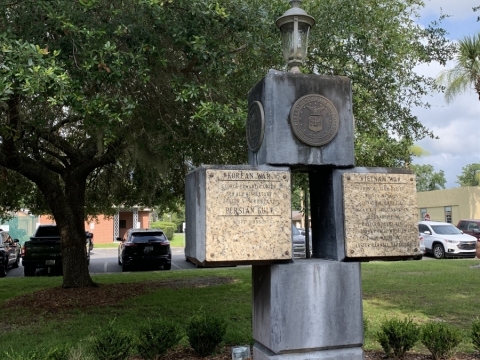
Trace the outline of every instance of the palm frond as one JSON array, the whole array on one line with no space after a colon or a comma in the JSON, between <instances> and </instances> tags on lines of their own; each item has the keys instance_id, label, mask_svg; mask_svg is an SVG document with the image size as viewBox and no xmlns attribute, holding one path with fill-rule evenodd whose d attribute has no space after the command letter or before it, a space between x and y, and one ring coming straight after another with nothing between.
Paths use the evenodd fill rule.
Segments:
<instances>
[{"instance_id":1,"label":"palm frond","mask_svg":"<svg viewBox=\"0 0 480 360\"><path fill-rule=\"evenodd\" d=\"M452 69L448 69L441 72L437 78L437 84L445 86L445 99L448 104L458 95L472 88L476 90L475 85L480 77L480 33L471 37L466 36L466 37L459 41L458 52L455 61L455 65Z\"/></svg>"}]
</instances>

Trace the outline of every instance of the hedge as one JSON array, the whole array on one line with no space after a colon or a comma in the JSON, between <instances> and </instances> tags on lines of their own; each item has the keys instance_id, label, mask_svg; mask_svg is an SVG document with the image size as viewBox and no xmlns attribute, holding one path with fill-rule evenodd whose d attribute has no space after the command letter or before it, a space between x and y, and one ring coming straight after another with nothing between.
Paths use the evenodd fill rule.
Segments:
<instances>
[{"instance_id":1,"label":"hedge","mask_svg":"<svg viewBox=\"0 0 480 360\"><path fill-rule=\"evenodd\" d=\"M150 224L150 228L157 228L163 230L163 231L168 239L171 240L173 237L174 233L176 229L176 224L172 222L162 222L158 221L160 222L153 222Z\"/></svg>"}]
</instances>

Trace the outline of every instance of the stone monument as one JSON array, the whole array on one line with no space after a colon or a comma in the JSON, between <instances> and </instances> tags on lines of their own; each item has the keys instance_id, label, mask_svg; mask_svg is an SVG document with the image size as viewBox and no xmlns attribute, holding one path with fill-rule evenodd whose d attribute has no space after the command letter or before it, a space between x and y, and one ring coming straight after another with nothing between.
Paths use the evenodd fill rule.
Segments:
<instances>
[{"instance_id":1,"label":"stone monument","mask_svg":"<svg viewBox=\"0 0 480 360\"><path fill-rule=\"evenodd\" d=\"M292 8L275 22L281 30L285 56L290 72L271 70L248 93L248 116L246 124L249 165L203 166L186 175L186 254L198 264L252 264L254 360L363 360L363 318L360 262L379 259L390 260L414 258L420 254L416 218L415 178L411 171L404 169L354 167L354 127L351 83L348 78L337 76L305 75L298 70L305 56L309 30L314 24L314 19L299 7L301 0L290 0ZM290 198L290 171L308 173L311 210L313 258L293 261Z\"/></svg>"}]
</instances>

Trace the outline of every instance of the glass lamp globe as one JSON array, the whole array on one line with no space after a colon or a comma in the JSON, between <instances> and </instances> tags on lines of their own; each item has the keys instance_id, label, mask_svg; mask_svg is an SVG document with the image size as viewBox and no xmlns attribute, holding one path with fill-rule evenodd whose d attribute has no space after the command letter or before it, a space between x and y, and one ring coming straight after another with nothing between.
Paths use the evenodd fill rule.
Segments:
<instances>
[{"instance_id":1,"label":"glass lamp globe","mask_svg":"<svg viewBox=\"0 0 480 360\"><path fill-rule=\"evenodd\" d=\"M290 0L291 9L287 10L283 15L276 20L276 26L280 29L282 36L282 52L290 72L296 73L300 73L299 66L301 66L307 55L308 39L310 28L314 26L315 22L314 18L306 13L303 9L300 8L301 2L300 0Z\"/></svg>"}]
</instances>

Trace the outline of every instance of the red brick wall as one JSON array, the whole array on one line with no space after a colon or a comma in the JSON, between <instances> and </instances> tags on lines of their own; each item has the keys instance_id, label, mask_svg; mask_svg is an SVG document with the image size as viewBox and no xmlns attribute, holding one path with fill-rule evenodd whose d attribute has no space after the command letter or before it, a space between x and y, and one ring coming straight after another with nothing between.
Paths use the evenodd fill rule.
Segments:
<instances>
[{"instance_id":1,"label":"red brick wall","mask_svg":"<svg viewBox=\"0 0 480 360\"><path fill-rule=\"evenodd\" d=\"M85 230L94 234L94 244L109 243L114 242L114 217L108 218L101 215L98 218L98 222L89 223L85 222ZM119 220L125 220L127 227L119 229L119 236L122 237L127 230L133 227L133 212L119 212ZM141 228L149 228L149 211L138 211L138 219ZM48 216L42 215L40 218L40 224L55 224L54 220Z\"/></svg>"},{"instance_id":2,"label":"red brick wall","mask_svg":"<svg viewBox=\"0 0 480 360\"><path fill-rule=\"evenodd\" d=\"M42 225L46 225L55 224L55 223L54 219L47 215L41 215L40 218L39 223Z\"/></svg>"},{"instance_id":3,"label":"red brick wall","mask_svg":"<svg viewBox=\"0 0 480 360\"><path fill-rule=\"evenodd\" d=\"M98 222L85 223L85 230L90 232L94 234L94 244L108 243L112 243L114 240L113 236L114 226L114 217L107 218L100 215L98 218Z\"/></svg>"},{"instance_id":4,"label":"red brick wall","mask_svg":"<svg viewBox=\"0 0 480 360\"><path fill-rule=\"evenodd\" d=\"M119 237L122 238L123 238L123 236L127 230L133 227L133 213L131 212L119 212L119 219L121 223L123 219L124 220L125 220L126 225L124 228L120 228L119 231Z\"/></svg>"},{"instance_id":5,"label":"red brick wall","mask_svg":"<svg viewBox=\"0 0 480 360\"><path fill-rule=\"evenodd\" d=\"M149 212L147 211L139 211L138 214L138 218L140 223L140 227L143 228L149 228Z\"/></svg>"},{"instance_id":6,"label":"red brick wall","mask_svg":"<svg viewBox=\"0 0 480 360\"><path fill-rule=\"evenodd\" d=\"M119 215L119 219L121 220L125 220L126 224L126 228L120 228L119 231L119 236L122 238L126 231L129 229L134 227L133 220L133 212L120 212ZM148 228L149 224L149 212L147 211L139 211L138 214L138 221L140 224L140 228Z\"/></svg>"}]
</instances>

